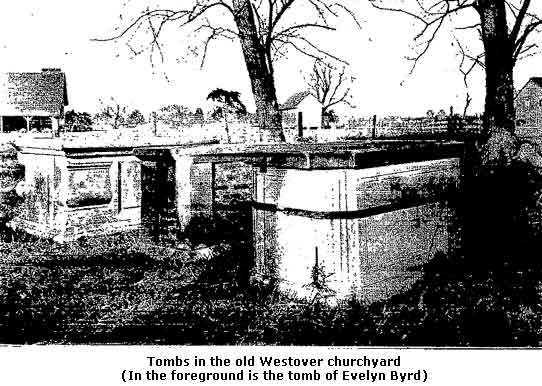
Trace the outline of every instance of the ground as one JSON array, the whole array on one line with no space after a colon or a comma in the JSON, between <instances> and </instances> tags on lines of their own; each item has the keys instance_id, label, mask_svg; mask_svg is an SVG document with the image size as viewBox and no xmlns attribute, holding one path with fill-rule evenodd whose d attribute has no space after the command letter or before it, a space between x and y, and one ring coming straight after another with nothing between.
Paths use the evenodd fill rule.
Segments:
<instances>
[{"instance_id":1,"label":"ground","mask_svg":"<svg viewBox=\"0 0 542 386\"><path fill-rule=\"evenodd\" d=\"M158 344L267 344L433 346L541 346L542 270L503 264L488 270L473 270L459 260L439 255L424 268L424 276L411 290L387 300L367 305L351 300L328 306L316 299L302 300L277 292L273 284L251 281L247 273L249 267L244 259L247 246L222 243L209 248L188 243L171 246L158 246L136 234L124 234L111 237L88 239L62 245L21 235L18 241L4 241L0 245L0 342L5 343L110 343Z\"/></svg>"}]
</instances>

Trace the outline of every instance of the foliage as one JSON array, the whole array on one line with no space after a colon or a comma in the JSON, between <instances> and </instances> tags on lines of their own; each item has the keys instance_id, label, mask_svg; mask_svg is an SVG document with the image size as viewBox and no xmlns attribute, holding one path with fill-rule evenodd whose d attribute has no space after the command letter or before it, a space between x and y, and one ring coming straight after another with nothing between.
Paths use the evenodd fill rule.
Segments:
<instances>
[{"instance_id":1,"label":"foliage","mask_svg":"<svg viewBox=\"0 0 542 386\"><path fill-rule=\"evenodd\" d=\"M424 268L424 277L409 291L370 305L351 299L331 304L300 299L277 290L276 283L248 282L239 275L248 269L240 257L248 252L239 247L219 247L210 259L203 259L191 249L159 247L144 243L137 235L118 235L110 238L88 239L62 246L42 240L31 240L1 244L0 303L0 341L5 343L98 343L175 344L254 344L440 346L540 346L542 290L542 270L534 266L502 266L487 270L475 269L464 260L447 256L438 256Z\"/></svg>"},{"instance_id":2,"label":"foliage","mask_svg":"<svg viewBox=\"0 0 542 386\"><path fill-rule=\"evenodd\" d=\"M228 124L228 118L232 116L238 118L247 115L247 110L240 98L240 93L235 91L229 91L218 88L208 93L207 99L214 101L216 105L211 115L212 118L216 120L224 120L228 144L231 140Z\"/></svg>"},{"instance_id":3,"label":"foliage","mask_svg":"<svg viewBox=\"0 0 542 386\"><path fill-rule=\"evenodd\" d=\"M240 93L236 91L228 91L223 89L217 88L210 92L207 97L208 100L212 100L219 105L215 109L211 115L212 115L214 119L227 119L227 116L232 115L239 117L247 114L246 106L243 103L240 98Z\"/></svg>"},{"instance_id":4,"label":"foliage","mask_svg":"<svg viewBox=\"0 0 542 386\"><path fill-rule=\"evenodd\" d=\"M133 127L144 124L146 122L145 118L141 112L137 109L136 109L131 112L128 115L126 119L126 124Z\"/></svg>"},{"instance_id":5,"label":"foliage","mask_svg":"<svg viewBox=\"0 0 542 386\"><path fill-rule=\"evenodd\" d=\"M518 262L527 260L532 257L529 248L537 249L542 235L542 174L529 163L516 158L506 165L499 164L489 165L475 174L465 174L463 185L464 217L462 222L466 228L464 246L469 250L469 255L476 256L477 263L484 266L500 265L504 262L512 263L511 256ZM469 167L468 162L477 162L472 156L466 158L467 162L465 168Z\"/></svg>"},{"instance_id":6,"label":"foliage","mask_svg":"<svg viewBox=\"0 0 542 386\"><path fill-rule=\"evenodd\" d=\"M112 97L110 104L106 104L101 100L102 106L101 111L95 115L94 120L110 126L114 129L119 129L126 121L127 107L120 104Z\"/></svg>"},{"instance_id":7,"label":"foliage","mask_svg":"<svg viewBox=\"0 0 542 386\"><path fill-rule=\"evenodd\" d=\"M329 110L323 113L323 118L326 123L339 123L339 118L335 111L332 109Z\"/></svg>"},{"instance_id":8,"label":"foliage","mask_svg":"<svg viewBox=\"0 0 542 386\"><path fill-rule=\"evenodd\" d=\"M190 118L191 114L190 110L187 107L176 104L172 104L160 108L157 112L157 118L165 123L170 125L186 123L186 121Z\"/></svg>"},{"instance_id":9,"label":"foliage","mask_svg":"<svg viewBox=\"0 0 542 386\"><path fill-rule=\"evenodd\" d=\"M92 118L90 114L86 112L77 112L73 110L70 110L65 113L65 124L69 132L70 131L79 132L92 130L92 126L93 122Z\"/></svg>"},{"instance_id":10,"label":"foliage","mask_svg":"<svg viewBox=\"0 0 542 386\"><path fill-rule=\"evenodd\" d=\"M17 159L17 154L14 148L9 148L0 150L0 233L5 233L5 224L13 218L18 212L21 203L21 199L16 192L17 183L24 179L24 166Z\"/></svg>"}]
</instances>

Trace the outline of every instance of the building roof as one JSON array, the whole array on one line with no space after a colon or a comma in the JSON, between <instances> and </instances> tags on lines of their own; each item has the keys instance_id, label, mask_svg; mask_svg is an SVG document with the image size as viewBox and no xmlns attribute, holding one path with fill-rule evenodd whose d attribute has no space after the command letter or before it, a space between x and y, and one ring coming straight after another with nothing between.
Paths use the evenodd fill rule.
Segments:
<instances>
[{"instance_id":1,"label":"building roof","mask_svg":"<svg viewBox=\"0 0 542 386\"><path fill-rule=\"evenodd\" d=\"M294 94L289 98L287 100L284 104L280 105L280 110L288 110L297 108L300 103L308 96L310 95L310 91L301 91L303 92L298 92Z\"/></svg>"},{"instance_id":2,"label":"building roof","mask_svg":"<svg viewBox=\"0 0 542 386\"><path fill-rule=\"evenodd\" d=\"M65 74L59 69L43 69L42 72L26 72L22 73L12 72L0 74L0 115L5 115L57 116L61 115L63 111L63 107L68 104L66 80Z\"/></svg>"}]
</instances>

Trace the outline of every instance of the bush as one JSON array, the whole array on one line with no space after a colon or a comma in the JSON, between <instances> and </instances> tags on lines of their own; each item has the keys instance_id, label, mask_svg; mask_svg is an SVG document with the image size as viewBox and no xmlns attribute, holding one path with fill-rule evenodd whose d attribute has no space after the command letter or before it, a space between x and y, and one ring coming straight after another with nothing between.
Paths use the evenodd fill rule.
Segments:
<instances>
[{"instance_id":1,"label":"bush","mask_svg":"<svg viewBox=\"0 0 542 386\"><path fill-rule=\"evenodd\" d=\"M7 223L17 215L22 199L17 194L15 190L17 183L24 178L24 166L18 162L16 150L10 147L0 150L0 235L4 235L10 231L7 228Z\"/></svg>"}]
</instances>

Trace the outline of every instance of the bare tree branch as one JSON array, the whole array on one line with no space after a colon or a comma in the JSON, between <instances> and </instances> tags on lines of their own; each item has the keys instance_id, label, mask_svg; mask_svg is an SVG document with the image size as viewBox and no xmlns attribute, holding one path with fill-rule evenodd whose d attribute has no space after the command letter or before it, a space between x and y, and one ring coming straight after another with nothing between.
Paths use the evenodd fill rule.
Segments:
<instances>
[{"instance_id":1,"label":"bare tree branch","mask_svg":"<svg viewBox=\"0 0 542 386\"><path fill-rule=\"evenodd\" d=\"M339 69L327 63L320 60L315 60L308 84L310 93L323 104L323 114L329 111L331 107L342 103L354 108L349 99L351 95L351 85L354 78L346 76L346 65Z\"/></svg>"},{"instance_id":2,"label":"bare tree branch","mask_svg":"<svg viewBox=\"0 0 542 386\"><path fill-rule=\"evenodd\" d=\"M344 5L342 0L183 0L191 5L181 9L157 8L144 10L112 37L93 40L102 42L117 40L125 41L131 53L137 55L148 50L151 62L157 53L163 63L165 49L162 45L161 38L166 25L189 29L204 39L193 49L194 54L201 55L201 67L205 63L211 44L218 39L228 39L240 42L244 59L250 80L257 110L258 121L261 128L273 131L274 138L283 138L280 112L276 95L274 72L274 61L287 55L291 49L311 58L320 60L324 59L344 63L338 56L319 44L309 32L316 30L333 31L340 17L345 15L352 19L360 26L355 14ZM143 41L139 47L135 42L135 36L147 33L150 37L149 41ZM298 11L295 19L287 17L294 9Z\"/></svg>"},{"instance_id":3,"label":"bare tree branch","mask_svg":"<svg viewBox=\"0 0 542 386\"><path fill-rule=\"evenodd\" d=\"M324 56L332 60L338 60L337 56L331 54L328 50L320 48L306 33L311 29L318 29L332 31L336 29L331 24L330 18L337 19L340 11L345 13L361 28L359 21L354 13L341 2L333 0L246 0L252 8L256 23L257 33L265 52L269 71L273 72L273 62L278 57L284 57L284 41L293 40L289 45L302 54L317 58ZM233 6L226 0L194 0L194 5L190 8L178 10L172 9L146 9L119 32L111 37L91 39L95 41L104 42L128 38L128 45L131 52L136 56L148 49L151 62L156 52L164 62L164 52L159 39L165 25L173 22L180 28L201 20L204 26L194 27L195 32L208 31L202 42L202 63L204 63L211 41L223 38L231 39L234 35L238 37L238 32L222 23L216 26L209 21L210 17L202 18L214 9L222 9L235 20ZM304 12L307 16L303 21L293 25L282 26L286 14L297 4L305 5ZM135 48L132 40L136 33L146 29L151 37L149 43L142 43L143 48ZM283 49L282 54L278 54L276 50L279 46ZM307 11L307 5L313 10L313 14Z\"/></svg>"},{"instance_id":4,"label":"bare tree branch","mask_svg":"<svg viewBox=\"0 0 542 386\"><path fill-rule=\"evenodd\" d=\"M383 0L369 0L372 6L377 9L385 11L389 11L406 15L417 21L422 26L414 38L419 50L414 56L407 58L412 61L411 74L414 72L420 60L430 49L438 33L443 27L444 23L454 15L471 8L476 4L471 0L442 0L431 3L428 7L423 0L416 0L416 6L410 9L385 6ZM472 27L468 25L467 29Z\"/></svg>"}]
</instances>

